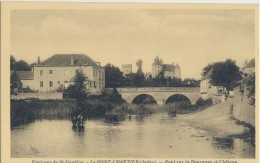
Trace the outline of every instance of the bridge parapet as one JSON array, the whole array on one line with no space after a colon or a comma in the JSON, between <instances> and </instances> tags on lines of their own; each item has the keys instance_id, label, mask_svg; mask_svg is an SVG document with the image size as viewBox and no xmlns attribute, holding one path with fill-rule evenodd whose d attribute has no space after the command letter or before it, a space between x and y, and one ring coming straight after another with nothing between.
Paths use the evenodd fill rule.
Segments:
<instances>
[{"instance_id":1,"label":"bridge parapet","mask_svg":"<svg viewBox=\"0 0 260 163\"><path fill-rule=\"evenodd\" d=\"M116 88L119 93L129 93L146 92L200 92L200 88L198 87L136 87L134 88L129 87L125 88Z\"/></svg>"}]
</instances>

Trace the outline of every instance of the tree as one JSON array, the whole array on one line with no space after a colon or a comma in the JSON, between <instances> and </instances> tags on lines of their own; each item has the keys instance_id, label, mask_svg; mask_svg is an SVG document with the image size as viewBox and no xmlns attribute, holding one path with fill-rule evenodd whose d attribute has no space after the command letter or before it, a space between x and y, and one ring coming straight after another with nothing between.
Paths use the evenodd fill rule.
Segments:
<instances>
[{"instance_id":1,"label":"tree","mask_svg":"<svg viewBox=\"0 0 260 163\"><path fill-rule=\"evenodd\" d=\"M182 85L185 87L199 87L200 83L199 85L199 80L198 80L191 78L187 78L183 80Z\"/></svg>"},{"instance_id":2,"label":"tree","mask_svg":"<svg viewBox=\"0 0 260 163\"><path fill-rule=\"evenodd\" d=\"M125 79L122 72L121 72L119 68L112 65L113 64L108 63L105 67L105 84L107 88L112 88L123 87L125 83Z\"/></svg>"},{"instance_id":3,"label":"tree","mask_svg":"<svg viewBox=\"0 0 260 163\"><path fill-rule=\"evenodd\" d=\"M205 67L208 71L209 67L213 68L212 69L211 79L211 83L214 85L221 86L225 87L227 90L228 91L232 89L241 78L241 74L239 70L239 68L233 60L229 59L225 60L227 61L221 62L217 62L211 65L210 67L209 65Z\"/></svg>"},{"instance_id":4,"label":"tree","mask_svg":"<svg viewBox=\"0 0 260 163\"><path fill-rule=\"evenodd\" d=\"M246 87L247 91L248 91L247 96L249 100L249 104L255 106L255 74L250 74L252 75L248 75L246 83Z\"/></svg>"},{"instance_id":5,"label":"tree","mask_svg":"<svg viewBox=\"0 0 260 163\"><path fill-rule=\"evenodd\" d=\"M31 71L31 69L27 62L26 62L22 60L21 60L17 62L13 56L11 54L10 61L10 69L16 71Z\"/></svg>"},{"instance_id":6,"label":"tree","mask_svg":"<svg viewBox=\"0 0 260 163\"><path fill-rule=\"evenodd\" d=\"M207 66L203 68L201 75L204 76L213 68L213 64L208 64Z\"/></svg>"},{"instance_id":7,"label":"tree","mask_svg":"<svg viewBox=\"0 0 260 163\"><path fill-rule=\"evenodd\" d=\"M139 74L140 73L137 73L133 75L132 78L132 82L134 87L143 87L145 84L146 79L145 78L143 73Z\"/></svg>"},{"instance_id":8,"label":"tree","mask_svg":"<svg viewBox=\"0 0 260 163\"><path fill-rule=\"evenodd\" d=\"M14 56L11 55L10 58L10 69L13 70L14 70L14 65L16 61L14 57Z\"/></svg>"},{"instance_id":9,"label":"tree","mask_svg":"<svg viewBox=\"0 0 260 163\"><path fill-rule=\"evenodd\" d=\"M142 67L143 61L140 59L138 59L136 63L137 68L138 66L137 73L138 74L143 74Z\"/></svg>"},{"instance_id":10,"label":"tree","mask_svg":"<svg viewBox=\"0 0 260 163\"><path fill-rule=\"evenodd\" d=\"M87 78L83 72L84 71L80 70L79 71L78 70L73 78L74 83L67 88L68 93L71 95L76 99L80 101L88 97L89 93L87 89L87 81L86 83Z\"/></svg>"}]
</instances>

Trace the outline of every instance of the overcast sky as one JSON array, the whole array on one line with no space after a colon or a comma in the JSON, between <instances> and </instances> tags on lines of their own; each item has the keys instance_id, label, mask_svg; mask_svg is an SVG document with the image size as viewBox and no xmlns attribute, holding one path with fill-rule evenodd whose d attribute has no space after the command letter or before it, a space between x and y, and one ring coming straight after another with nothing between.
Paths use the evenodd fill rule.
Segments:
<instances>
[{"instance_id":1,"label":"overcast sky","mask_svg":"<svg viewBox=\"0 0 260 163\"><path fill-rule=\"evenodd\" d=\"M11 11L11 54L18 60L22 59L30 63L36 62L38 56L40 56L42 61L53 55L62 53L69 54L73 53L86 54L96 61L101 62L102 67L109 62L121 68L123 64L133 64L133 70L136 71L136 67L135 62L139 59L143 59L143 68L144 72L151 72L151 66L154 58L158 56L163 59L164 63L170 64L174 62L180 64L181 70L182 78L191 77L199 79L202 68L209 63L220 61L230 58L236 60L238 65L242 65L245 59L252 59L255 55L255 25L254 10L232 10L228 9L222 10L218 9L212 10L198 10L193 9L185 10L168 9L126 10L105 10L88 9L84 10L15 10Z\"/></svg>"}]
</instances>

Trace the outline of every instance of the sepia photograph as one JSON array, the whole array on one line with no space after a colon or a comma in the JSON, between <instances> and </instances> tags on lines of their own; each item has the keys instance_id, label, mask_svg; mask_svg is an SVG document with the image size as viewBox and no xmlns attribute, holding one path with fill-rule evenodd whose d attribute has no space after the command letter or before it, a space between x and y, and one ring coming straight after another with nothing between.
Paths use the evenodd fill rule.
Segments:
<instances>
[{"instance_id":1,"label":"sepia photograph","mask_svg":"<svg viewBox=\"0 0 260 163\"><path fill-rule=\"evenodd\" d=\"M133 158L140 159L146 163L153 163L148 158L185 158L191 160L185 163L213 163L205 161L194 161L190 159L221 159L215 163L238 163L239 158L254 163L258 162L258 101L255 94L258 69L258 15L258 4L201 4L105 3L71 3L3 2L2 7L2 18L4 35L7 39L2 54L5 69L0 69L6 78L2 83L2 97L6 98L6 106L2 112L3 137L2 154L8 160L31 159L30 163L42 163L39 158L122 158ZM65 163L82 163L74 161Z\"/></svg>"}]
</instances>

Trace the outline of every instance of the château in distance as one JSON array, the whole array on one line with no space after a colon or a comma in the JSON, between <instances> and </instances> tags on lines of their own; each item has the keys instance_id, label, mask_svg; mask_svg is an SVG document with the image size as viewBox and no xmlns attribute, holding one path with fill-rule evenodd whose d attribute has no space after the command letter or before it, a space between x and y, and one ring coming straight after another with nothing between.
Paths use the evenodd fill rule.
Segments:
<instances>
[{"instance_id":1,"label":"ch\u00e2teau in distance","mask_svg":"<svg viewBox=\"0 0 260 163\"><path fill-rule=\"evenodd\" d=\"M169 64L163 64L163 60L161 58L160 60L158 56L154 59L154 63L152 65L152 71L151 73L149 72L144 76L148 77L150 75L154 78L159 77L157 76L161 73L163 73L165 78L181 78L181 69L178 63L176 65L175 63ZM132 73L132 64L123 64L122 67L122 71L125 76Z\"/></svg>"}]
</instances>

